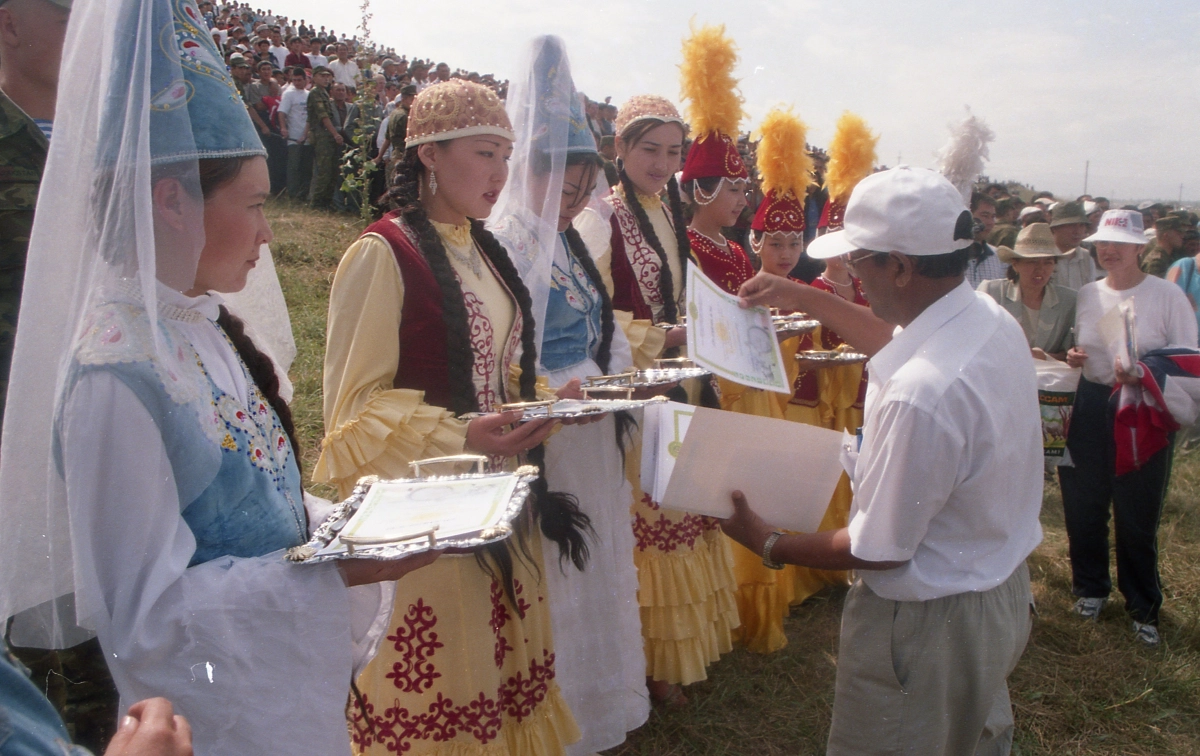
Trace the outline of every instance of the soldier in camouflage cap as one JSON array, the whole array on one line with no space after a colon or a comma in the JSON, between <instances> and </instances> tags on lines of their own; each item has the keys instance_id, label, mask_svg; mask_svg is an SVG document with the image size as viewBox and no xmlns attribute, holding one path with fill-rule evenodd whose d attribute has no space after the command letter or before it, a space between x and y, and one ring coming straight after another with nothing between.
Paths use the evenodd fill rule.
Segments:
<instances>
[{"instance_id":1,"label":"soldier in camouflage cap","mask_svg":"<svg viewBox=\"0 0 1200 756\"><path fill-rule=\"evenodd\" d=\"M333 124L333 106L329 91L334 78L332 70L325 66L318 66L313 69L313 85L308 95L307 106L308 131L314 151L310 203L313 208L332 209L332 201L339 174L339 160L344 139Z\"/></svg>"},{"instance_id":2,"label":"soldier in camouflage cap","mask_svg":"<svg viewBox=\"0 0 1200 756\"><path fill-rule=\"evenodd\" d=\"M1144 252L1141 267L1144 272L1162 278L1174 262L1187 256L1183 242L1183 236L1188 227L1185 219L1177 215L1166 215L1155 222L1155 243Z\"/></svg>"}]
</instances>

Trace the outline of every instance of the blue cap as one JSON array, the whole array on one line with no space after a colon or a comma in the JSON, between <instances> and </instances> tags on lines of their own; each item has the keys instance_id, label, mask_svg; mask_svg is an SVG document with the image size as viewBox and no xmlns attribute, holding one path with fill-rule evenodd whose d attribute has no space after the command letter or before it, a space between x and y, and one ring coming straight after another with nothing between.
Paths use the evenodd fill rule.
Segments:
<instances>
[{"instance_id":1,"label":"blue cap","mask_svg":"<svg viewBox=\"0 0 1200 756\"><path fill-rule=\"evenodd\" d=\"M545 119L540 130L554 131L554 123L565 119L567 123L567 153L597 153L595 138L588 125L581 97L575 89L571 79L564 44L557 36L548 35L535 40L535 45L541 45L534 63L534 76L538 90L538 119Z\"/></svg>"},{"instance_id":2,"label":"blue cap","mask_svg":"<svg viewBox=\"0 0 1200 756\"><path fill-rule=\"evenodd\" d=\"M266 151L220 53L194 0L124 0L118 13L126 22L119 28L112 69L129 74L112 76L113 89L108 93L102 141L109 142L100 152L102 161L115 162L123 141L123 132L138 127L125 121L142 117L134 103L139 99L139 81L144 85L147 64L149 68L149 122L151 163L160 164L207 158L266 156ZM154 44L145 44L151 36Z\"/></svg>"}]
</instances>

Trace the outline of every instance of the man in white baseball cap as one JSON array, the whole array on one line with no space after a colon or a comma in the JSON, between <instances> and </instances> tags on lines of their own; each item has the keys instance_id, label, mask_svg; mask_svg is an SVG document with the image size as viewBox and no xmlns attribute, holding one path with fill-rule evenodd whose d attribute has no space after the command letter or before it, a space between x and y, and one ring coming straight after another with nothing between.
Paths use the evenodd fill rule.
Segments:
<instances>
[{"instance_id":1,"label":"man in white baseball cap","mask_svg":"<svg viewBox=\"0 0 1200 756\"><path fill-rule=\"evenodd\" d=\"M1006 680L1022 654L1031 628L1031 595L1025 559L1042 539L1038 518L1042 497L1041 433L1034 366L1021 326L988 297L972 291L962 278L972 237L972 218L956 188L937 172L903 166L864 178L853 191L846 210L844 230L818 238L808 249L814 259L845 256L870 302L870 310L788 280L760 273L738 291L744 305L770 305L809 312L871 357L862 435L844 450L843 459L855 494L847 528L810 534L783 534L756 516L740 491L733 494L735 514L722 524L727 535L760 554L768 567L788 563L823 569L854 569L859 577L845 599L828 754L1008 754L1011 747L1013 721Z\"/></svg>"}]
</instances>

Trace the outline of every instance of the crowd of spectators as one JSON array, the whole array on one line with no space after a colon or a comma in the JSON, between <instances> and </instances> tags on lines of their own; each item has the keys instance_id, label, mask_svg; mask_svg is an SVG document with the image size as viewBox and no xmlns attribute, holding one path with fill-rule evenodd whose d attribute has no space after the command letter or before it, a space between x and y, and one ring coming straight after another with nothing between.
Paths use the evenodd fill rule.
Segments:
<instances>
[{"instance_id":1,"label":"crowd of spectators","mask_svg":"<svg viewBox=\"0 0 1200 756\"><path fill-rule=\"evenodd\" d=\"M240 3L216 5L206 0L198 5L268 150L273 194L284 193L323 209L353 209L353 199L341 192L342 153L353 145L356 134L364 129L371 138L368 157L382 163L394 142L388 134L407 111L405 101L433 83L458 78L482 84L506 97L508 82L488 73L451 68L448 63L400 55L392 49L362 43L355 35L340 34L335 30ZM611 134L616 108L608 103L589 102L588 117L597 137ZM398 110L402 111L396 120L390 117Z\"/></svg>"}]
</instances>

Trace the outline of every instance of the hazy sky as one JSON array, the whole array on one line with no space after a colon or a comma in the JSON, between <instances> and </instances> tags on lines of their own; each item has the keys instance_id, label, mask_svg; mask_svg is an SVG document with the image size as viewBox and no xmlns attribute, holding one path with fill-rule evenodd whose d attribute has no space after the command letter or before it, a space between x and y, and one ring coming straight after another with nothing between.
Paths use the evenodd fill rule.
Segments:
<instances>
[{"instance_id":1,"label":"hazy sky","mask_svg":"<svg viewBox=\"0 0 1200 756\"><path fill-rule=\"evenodd\" d=\"M590 1L373 0L372 38L407 55L444 60L454 67L512 75L528 41L536 34L557 33L566 41L577 86L595 100L610 96L617 105L635 93L658 93L677 101L680 45L690 22L724 23L742 54L738 72L750 117L742 128L751 129L773 104L792 104L809 128L809 143L825 145L842 110L858 112L880 135L880 162L933 166L933 154L947 137L947 124L963 117L967 105L996 131L988 172L993 178L1019 180L1072 198L1083 192L1085 161L1090 161L1089 193L1119 199L1178 199L1181 183L1185 201L1200 201L1200 1L1128 2L1060 0L980 2L913 0L725 0L594 0ZM258 0L273 3L272 10L348 33L357 30L359 14L355 0Z\"/></svg>"}]
</instances>

